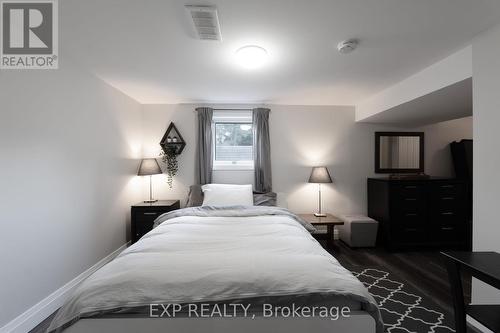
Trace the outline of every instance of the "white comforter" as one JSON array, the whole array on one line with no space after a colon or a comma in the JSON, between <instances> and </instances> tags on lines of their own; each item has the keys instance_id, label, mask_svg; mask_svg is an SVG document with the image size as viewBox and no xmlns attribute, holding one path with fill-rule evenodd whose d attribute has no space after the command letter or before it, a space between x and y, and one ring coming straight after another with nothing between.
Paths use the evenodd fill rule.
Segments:
<instances>
[{"instance_id":1,"label":"white comforter","mask_svg":"<svg viewBox=\"0 0 500 333\"><path fill-rule=\"evenodd\" d=\"M370 312L376 320L380 319L376 303L361 283L348 271L341 266L298 222L287 216L213 217L181 216L164 222L82 283L71 298L57 314L49 331L67 326L79 318L116 309L131 308L156 303L185 303L205 301L218 301L244 298L325 293L335 297L341 297L361 303L361 308Z\"/></svg>"}]
</instances>

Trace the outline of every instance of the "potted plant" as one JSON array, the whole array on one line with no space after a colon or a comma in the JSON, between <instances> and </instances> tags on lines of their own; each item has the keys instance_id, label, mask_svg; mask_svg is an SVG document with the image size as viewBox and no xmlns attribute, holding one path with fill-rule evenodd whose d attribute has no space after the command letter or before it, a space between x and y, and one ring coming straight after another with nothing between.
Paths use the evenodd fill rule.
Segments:
<instances>
[{"instance_id":1,"label":"potted plant","mask_svg":"<svg viewBox=\"0 0 500 333\"><path fill-rule=\"evenodd\" d=\"M164 146L160 155L162 158L162 160L166 165L167 182L171 190L173 183L173 177L177 174L178 170L178 165L176 148L172 147Z\"/></svg>"}]
</instances>

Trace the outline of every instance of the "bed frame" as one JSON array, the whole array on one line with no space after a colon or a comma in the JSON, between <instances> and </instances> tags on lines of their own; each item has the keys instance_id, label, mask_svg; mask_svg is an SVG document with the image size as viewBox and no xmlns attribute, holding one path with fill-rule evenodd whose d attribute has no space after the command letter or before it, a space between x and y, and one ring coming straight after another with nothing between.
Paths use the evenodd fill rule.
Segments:
<instances>
[{"instance_id":1,"label":"bed frame","mask_svg":"<svg viewBox=\"0 0 500 333\"><path fill-rule=\"evenodd\" d=\"M82 319L66 329L64 333L112 332L127 333L154 333L158 332L179 333L231 333L235 332L242 333L302 333L306 332L323 333L341 332L346 333L374 333L376 329L375 321L368 313L361 311L352 311L350 317L341 317L337 320L332 320L328 318L258 318L253 319L247 318L115 318L94 318Z\"/></svg>"}]
</instances>

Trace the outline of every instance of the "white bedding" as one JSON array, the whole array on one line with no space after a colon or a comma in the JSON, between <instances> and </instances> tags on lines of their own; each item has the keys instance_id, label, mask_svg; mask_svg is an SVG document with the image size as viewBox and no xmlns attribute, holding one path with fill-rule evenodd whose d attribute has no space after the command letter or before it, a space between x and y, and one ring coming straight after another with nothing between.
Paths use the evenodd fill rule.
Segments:
<instances>
[{"instance_id":1,"label":"white bedding","mask_svg":"<svg viewBox=\"0 0 500 333\"><path fill-rule=\"evenodd\" d=\"M114 260L95 273L80 285L71 298L58 313L51 325L49 331L66 326L81 317L104 313L108 310L129 308L154 303L185 303L205 301L217 301L258 297L316 294L321 293L360 303L360 308L370 312L376 320L380 319L376 303L361 283L329 254L320 245L298 222L288 216L215 217L181 216L164 222L122 253Z\"/></svg>"}]
</instances>

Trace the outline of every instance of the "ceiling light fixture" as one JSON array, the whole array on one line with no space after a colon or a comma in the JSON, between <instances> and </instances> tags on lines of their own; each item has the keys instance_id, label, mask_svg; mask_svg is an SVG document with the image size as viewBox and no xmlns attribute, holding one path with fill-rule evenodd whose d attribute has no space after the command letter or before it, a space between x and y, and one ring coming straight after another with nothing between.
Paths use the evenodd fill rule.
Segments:
<instances>
[{"instance_id":1,"label":"ceiling light fixture","mask_svg":"<svg viewBox=\"0 0 500 333\"><path fill-rule=\"evenodd\" d=\"M236 52L236 57L239 64L243 67L247 69L256 69L262 67L266 63L268 59L268 55L267 51L263 48L259 46L253 45L249 45L239 48Z\"/></svg>"}]
</instances>

